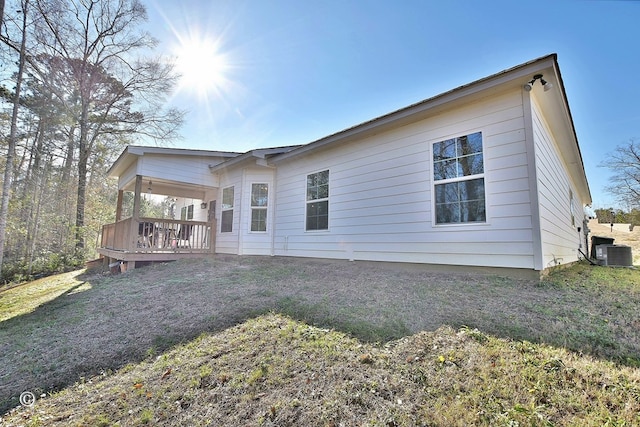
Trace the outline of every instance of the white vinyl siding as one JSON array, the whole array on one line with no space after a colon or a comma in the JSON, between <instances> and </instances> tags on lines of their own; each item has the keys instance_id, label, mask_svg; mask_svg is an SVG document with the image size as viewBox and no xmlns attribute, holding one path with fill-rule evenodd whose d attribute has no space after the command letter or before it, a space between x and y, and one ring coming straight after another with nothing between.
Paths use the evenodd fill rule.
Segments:
<instances>
[{"instance_id":1,"label":"white vinyl siding","mask_svg":"<svg viewBox=\"0 0 640 427\"><path fill-rule=\"evenodd\" d=\"M560 150L549 129L546 121L535 102L532 102L533 129L536 155L536 172L538 184L543 268L548 268L560 263L564 264L578 260L578 249L581 242L581 235L577 231L577 226L582 226L582 214L583 208L569 176ZM572 201L567 202L571 193L574 197ZM581 215L575 217L572 224L572 215Z\"/></svg>"},{"instance_id":2,"label":"white vinyl siding","mask_svg":"<svg viewBox=\"0 0 640 427\"><path fill-rule=\"evenodd\" d=\"M219 233L216 238L216 253L222 253L242 255L271 255L272 247L271 243L274 213L273 209L274 201L273 188L274 170L255 166L226 170L221 175L220 180L225 186L230 185L234 186L233 223L233 231L229 233ZM256 210L262 211L262 217L266 219L261 225L265 229L260 231L252 230L252 219ZM259 194L252 191L256 185L263 186L267 193L261 192L261 197L266 196L267 199L257 200L251 197ZM222 189L219 196L220 200L220 210L223 211L222 194Z\"/></svg>"},{"instance_id":3,"label":"white vinyl siding","mask_svg":"<svg viewBox=\"0 0 640 427\"><path fill-rule=\"evenodd\" d=\"M317 151L311 156L303 156L278 163L274 248L276 255L448 264L533 268L532 220L529 193L522 96L515 90L480 102L471 103L424 120L368 137ZM485 223L461 224L443 229L433 224L432 163L431 144L456 136L473 133L482 128L484 143L485 185L487 216ZM305 233L305 206L299 202L306 199L305 188L298 183L305 180L309 170L323 171L331 170L330 231L325 233Z\"/></svg>"},{"instance_id":4,"label":"white vinyl siding","mask_svg":"<svg viewBox=\"0 0 640 427\"><path fill-rule=\"evenodd\" d=\"M140 175L151 176L157 176L174 181L184 182L192 184L211 184L211 172L209 172L210 159L202 159L186 157L180 157L152 154L146 154L139 159L138 166L144 171Z\"/></svg>"},{"instance_id":5,"label":"white vinyl siding","mask_svg":"<svg viewBox=\"0 0 640 427\"><path fill-rule=\"evenodd\" d=\"M170 156L155 154L144 154L138 163L138 174L150 177L157 177L166 180L209 186L218 184L212 181L212 174L210 173L209 166L221 162L209 157Z\"/></svg>"},{"instance_id":6,"label":"white vinyl siding","mask_svg":"<svg viewBox=\"0 0 640 427\"><path fill-rule=\"evenodd\" d=\"M216 178L219 179L220 185L217 197L216 215L217 219L217 230L215 248L215 253L235 254L239 254L241 250L240 233L240 216L241 206L240 202L242 181L242 170L238 169L236 170L226 170L218 174ZM222 226L223 198L223 188L234 187L234 195L233 204L234 208L232 228L232 232L221 232Z\"/></svg>"},{"instance_id":7,"label":"white vinyl siding","mask_svg":"<svg viewBox=\"0 0 640 427\"><path fill-rule=\"evenodd\" d=\"M240 230L241 254L246 255L271 255L271 244L273 228L273 219L275 216L273 212L274 199L273 188L274 170L256 166L243 169L242 186L242 195L240 198L242 205L240 216L240 221L243 225ZM259 215L267 220L260 225L264 226L264 231L252 230L252 224L257 211L261 212ZM255 185L262 186L266 193L260 190L262 200L255 200L252 196Z\"/></svg>"},{"instance_id":8,"label":"white vinyl siding","mask_svg":"<svg viewBox=\"0 0 640 427\"><path fill-rule=\"evenodd\" d=\"M136 175L144 176L146 180L154 181L154 187L159 188L158 194L162 194L162 182L173 181L191 185L183 187L179 195L182 198L198 199L202 200L206 192L210 191L219 186L217 177L210 172L210 166L221 163L225 159L215 156L178 156L163 154L147 154L141 156L119 176L118 181L119 188L134 179Z\"/></svg>"},{"instance_id":9,"label":"white vinyl siding","mask_svg":"<svg viewBox=\"0 0 640 427\"><path fill-rule=\"evenodd\" d=\"M176 197L174 211L174 217L182 219L182 211L185 210L185 214L189 217L189 210L188 206L193 205L190 218L184 218L196 221L208 221L208 206L204 210L201 206L203 200L214 200L217 196L217 191L210 190L205 195L204 199L199 199Z\"/></svg>"}]
</instances>

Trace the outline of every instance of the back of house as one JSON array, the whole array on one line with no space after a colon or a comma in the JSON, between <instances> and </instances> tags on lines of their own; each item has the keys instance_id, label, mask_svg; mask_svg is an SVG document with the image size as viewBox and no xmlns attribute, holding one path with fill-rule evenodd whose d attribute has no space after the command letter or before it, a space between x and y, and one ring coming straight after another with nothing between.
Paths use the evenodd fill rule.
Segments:
<instances>
[{"instance_id":1,"label":"back of house","mask_svg":"<svg viewBox=\"0 0 640 427\"><path fill-rule=\"evenodd\" d=\"M559 264L573 263L588 252L584 208L591 204L590 192L556 54L550 55L508 69L307 144L257 149L242 153L129 146L110 169L110 175L119 177L116 223L104 225L99 252L111 260L130 262L168 260L216 253L225 254L305 257L515 269L537 273ZM149 218L141 210L145 187L148 193L169 196L175 203L173 217ZM123 218L123 192L134 192L131 218ZM148 224L151 231L140 237L140 224ZM186 240L180 230L193 231Z\"/></svg>"},{"instance_id":2,"label":"back of house","mask_svg":"<svg viewBox=\"0 0 640 427\"><path fill-rule=\"evenodd\" d=\"M555 55L549 55L488 77L313 142L260 155L254 153L212 167L220 186L218 195L216 253L267 255L509 268L542 271L552 266L577 261L585 238L584 207L592 202L564 87Z\"/></svg>"}]
</instances>

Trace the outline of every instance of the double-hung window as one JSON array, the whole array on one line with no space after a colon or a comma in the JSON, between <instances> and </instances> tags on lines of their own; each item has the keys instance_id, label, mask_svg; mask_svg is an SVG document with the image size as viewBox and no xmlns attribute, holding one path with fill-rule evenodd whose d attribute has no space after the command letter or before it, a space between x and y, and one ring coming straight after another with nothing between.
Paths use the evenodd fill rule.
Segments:
<instances>
[{"instance_id":1,"label":"double-hung window","mask_svg":"<svg viewBox=\"0 0 640 427\"><path fill-rule=\"evenodd\" d=\"M569 198L570 210L570 214L571 226L575 226L576 221L575 220L576 217L575 212L574 198L573 191L569 189Z\"/></svg>"},{"instance_id":2,"label":"double-hung window","mask_svg":"<svg viewBox=\"0 0 640 427\"><path fill-rule=\"evenodd\" d=\"M486 211L482 132L475 133L442 141L433 144L433 174L435 201L435 224L475 223L486 222Z\"/></svg>"},{"instance_id":3,"label":"double-hung window","mask_svg":"<svg viewBox=\"0 0 640 427\"><path fill-rule=\"evenodd\" d=\"M190 205L181 207L181 220L192 220L193 218L194 209L194 205L192 204Z\"/></svg>"},{"instance_id":4,"label":"double-hung window","mask_svg":"<svg viewBox=\"0 0 640 427\"><path fill-rule=\"evenodd\" d=\"M306 231L317 230L328 230L329 206L329 170L323 171L307 175L306 190Z\"/></svg>"},{"instance_id":5,"label":"double-hung window","mask_svg":"<svg viewBox=\"0 0 640 427\"><path fill-rule=\"evenodd\" d=\"M233 232L233 221L234 199L234 187L232 186L223 189L222 196L221 228L221 233L228 232Z\"/></svg>"},{"instance_id":6,"label":"double-hung window","mask_svg":"<svg viewBox=\"0 0 640 427\"><path fill-rule=\"evenodd\" d=\"M253 183L251 189L251 225L250 230L256 232L267 232L267 218L268 196L268 184L264 183Z\"/></svg>"}]
</instances>

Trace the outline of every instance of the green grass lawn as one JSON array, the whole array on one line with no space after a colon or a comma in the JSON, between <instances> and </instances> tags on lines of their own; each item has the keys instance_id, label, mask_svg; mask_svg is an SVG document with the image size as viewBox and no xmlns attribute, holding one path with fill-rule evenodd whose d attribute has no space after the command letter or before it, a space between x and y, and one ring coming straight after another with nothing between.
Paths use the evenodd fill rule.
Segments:
<instances>
[{"instance_id":1,"label":"green grass lawn","mask_svg":"<svg viewBox=\"0 0 640 427\"><path fill-rule=\"evenodd\" d=\"M42 305L57 298L63 294L72 292L75 290L81 291L83 286L91 286L77 278L83 271L75 271L41 279L6 290L0 294L0 323L11 318L29 313L33 311Z\"/></svg>"},{"instance_id":2,"label":"green grass lawn","mask_svg":"<svg viewBox=\"0 0 640 427\"><path fill-rule=\"evenodd\" d=\"M175 425L352 426L482 425L515 426L640 426L640 320L640 271L583 265L554 271L540 283L489 276L428 274L356 268L353 264L297 265L288 260L244 260L184 262L138 270L118 277L56 276L48 287L40 281L0 293L0 343L0 363L11 368L3 376L11 382L30 377L21 387L38 395L35 406L14 409L2 418L2 426ZM328 265L341 281L326 274L319 283L312 282ZM52 390L37 389L38 381L56 384L55 378L63 379ZM8 402L17 402L17 392L0 387ZM96 348L79 351L78 346L90 346L91 339L100 341ZM33 348L46 355L36 358ZM162 281L171 272L171 284Z\"/></svg>"}]
</instances>

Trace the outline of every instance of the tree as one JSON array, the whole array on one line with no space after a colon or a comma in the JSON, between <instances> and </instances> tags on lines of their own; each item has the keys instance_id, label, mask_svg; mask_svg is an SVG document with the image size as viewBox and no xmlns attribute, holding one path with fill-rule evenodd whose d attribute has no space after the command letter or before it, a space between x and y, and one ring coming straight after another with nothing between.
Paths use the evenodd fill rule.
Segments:
<instances>
[{"instance_id":1,"label":"tree","mask_svg":"<svg viewBox=\"0 0 640 427\"><path fill-rule=\"evenodd\" d=\"M610 185L606 187L606 190L616 197L619 202L631 208L640 206L640 141L636 139L632 139L625 144L617 146L613 152L608 154L600 166L608 168L612 173L609 179Z\"/></svg>"},{"instance_id":2,"label":"tree","mask_svg":"<svg viewBox=\"0 0 640 427\"><path fill-rule=\"evenodd\" d=\"M177 130L182 123L183 113L176 110L165 111L161 108L165 98L175 82L172 66L155 58L143 58L140 53L155 46L156 42L146 33L137 28L146 18L146 10L138 0L34 0L44 25L38 33L38 40L50 58L60 58L62 62L60 69L68 72L69 84L66 92L58 90L54 92L67 106L67 111L74 112L78 133L76 140L72 134L70 139L77 144L78 160L78 178L76 200L75 238L78 255L82 254L85 244L84 234L86 199L89 160L100 139L106 135L119 135L122 142L136 135L143 135L157 141L164 141L177 137ZM46 76L41 74L43 82Z\"/></svg>"},{"instance_id":3,"label":"tree","mask_svg":"<svg viewBox=\"0 0 640 427\"><path fill-rule=\"evenodd\" d=\"M11 121L2 189L2 195L0 201L0 269L3 264L7 222L10 198L11 186L13 178L13 162L18 134L18 117L20 104L21 88L25 65L28 14L29 0L24 0L22 4L22 30L19 54L18 69L16 79L16 86L12 101L12 108Z\"/></svg>"},{"instance_id":4,"label":"tree","mask_svg":"<svg viewBox=\"0 0 640 427\"><path fill-rule=\"evenodd\" d=\"M148 142L162 143L176 137L184 112L163 109L164 102L176 79L170 63L150 54L156 42L139 26L146 17L146 12L139 0L15 0L19 7L9 7L0 32L0 50L3 66L13 73L13 87L0 86L0 103L11 108L0 112L2 133L12 137L1 140L8 156L0 156L0 169L7 178L1 184L7 188L3 195L4 208L0 217L0 263L6 258L10 262L8 278L18 268L23 276L31 271L32 264L55 264L60 261L68 267L81 260L91 250L92 234L113 212L114 181L106 179L106 170L125 145L137 138L143 138Z\"/></svg>"}]
</instances>

